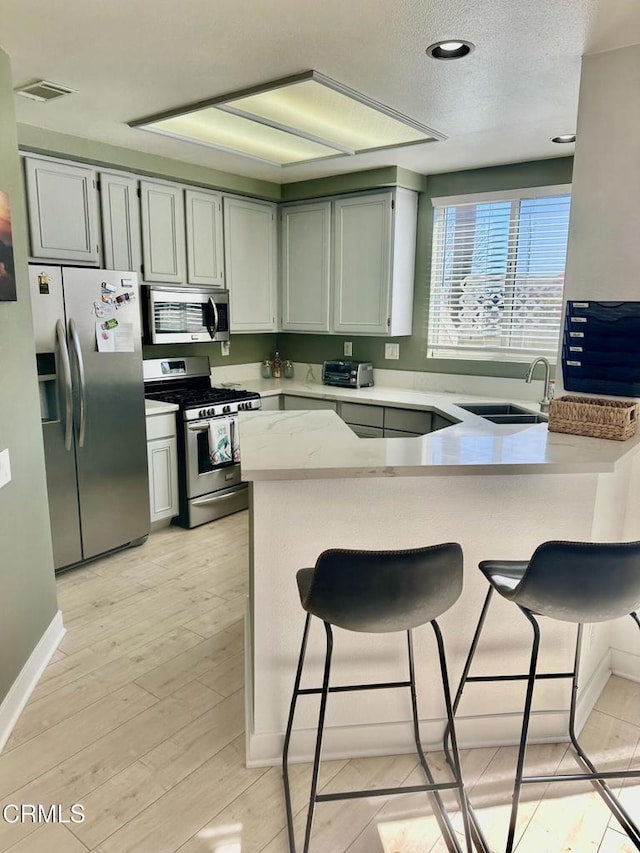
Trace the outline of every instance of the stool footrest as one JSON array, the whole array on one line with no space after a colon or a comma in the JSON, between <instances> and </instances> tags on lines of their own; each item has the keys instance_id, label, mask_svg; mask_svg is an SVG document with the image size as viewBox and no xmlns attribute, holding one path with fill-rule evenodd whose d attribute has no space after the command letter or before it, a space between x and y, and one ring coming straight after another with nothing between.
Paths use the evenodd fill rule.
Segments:
<instances>
[{"instance_id":1,"label":"stool footrest","mask_svg":"<svg viewBox=\"0 0 640 853\"><path fill-rule=\"evenodd\" d=\"M411 687L411 681L399 681L395 682L374 683L358 685L349 685L329 687L328 693L347 692L362 690L369 690L404 687ZM323 688L305 688L297 691L298 695L320 694Z\"/></svg>"},{"instance_id":2,"label":"stool footrest","mask_svg":"<svg viewBox=\"0 0 640 853\"><path fill-rule=\"evenodd\" d=\"M475 676L469 676L465 679L465 683L475 682L504 681L528 680L529 674L515 674L513 675L497 675ZM535 680L547 680L554 679L573 678L574 672L568 672L566 673L548 673L536 674Z\"/></svg>"},{"instance_id":3,"label":"stool footrest","mask_svg":"<svg viewBox=\"0 0 640 853\"><path fill-rule=\"evenodd\" d=\"M333 794L321 794L316 796L316 802L323 802L377 796L387 796L397 794L402 794L457 789L458 785L455 783L435 783L430 784L411 786L385 788L366 790L341 792Z\"/></svg>"},{"instance_id":4,"label":"stool footrest","mask_svg":"<svg viewBox=\"0 0 640 853\"><path fill-rule=\"evenodd\" d=\"M595 781L603 779L640 778L640 770L628 770L626 771L615 771L584 773L550 775L522 776L522 783L539 783L571 781Z\"/></svg>"}]
</instances>

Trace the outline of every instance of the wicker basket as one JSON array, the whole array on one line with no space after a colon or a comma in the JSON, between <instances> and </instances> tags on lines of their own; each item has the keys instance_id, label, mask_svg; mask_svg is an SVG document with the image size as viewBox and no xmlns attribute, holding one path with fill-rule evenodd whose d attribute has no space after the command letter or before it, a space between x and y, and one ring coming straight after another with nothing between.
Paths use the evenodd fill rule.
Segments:
<instances>
[{"instance_id":1,"label":"wicker basket","mask_svg":"<svg viewBox=\"0 0 640 853\"><path fill-rule=\"evenodd\" d=\"M617 440L627 440L636 433L639 407L637 403L618 400L596 398L578 397L567 395L551 400L548 427L549 431L568 433Z\"/></svg>"}]
</instances>

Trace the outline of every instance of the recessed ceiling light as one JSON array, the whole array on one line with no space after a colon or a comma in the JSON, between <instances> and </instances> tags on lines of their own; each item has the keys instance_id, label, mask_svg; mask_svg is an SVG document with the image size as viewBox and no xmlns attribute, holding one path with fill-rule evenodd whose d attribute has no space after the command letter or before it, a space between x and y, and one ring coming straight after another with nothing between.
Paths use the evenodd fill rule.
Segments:
<instances>
[{"instance_id":1,"label":"recessed ceiling light","mask_svg":"<svg viewBox=\"0 0 640 853\"><path fill-rule=\"evenodd\" d=\"M566 143L574 143L576 140L576 134L563 134L552 138L551 141L555 143L561 144Z\"/></svg>"},{"instance_id":2,"label":"recessed ceiling light","mask_svg":"<svg viewBox=\"0 0 640 853\"><path fill-rule=\"evenodd\" d=\"M308 72L263 84L250 89L232 93L131 122L130 126L242 155L280 166L286 166L309 161L428 142L446 137L423 124L315 71Z\"/></svg>"},{"instance_id":3,"label":"recessed ceiling light","mask_svg":"<svg viewBox=\"0 0 640 853\"><path fill-rule=\"evenodd\" d=\"M470 42L458 39L440 40L430 45L426 50L427 55L435 59L444 60L458 59L466 56L474 49L474 45Z\"/></svg>"}]
</instances>

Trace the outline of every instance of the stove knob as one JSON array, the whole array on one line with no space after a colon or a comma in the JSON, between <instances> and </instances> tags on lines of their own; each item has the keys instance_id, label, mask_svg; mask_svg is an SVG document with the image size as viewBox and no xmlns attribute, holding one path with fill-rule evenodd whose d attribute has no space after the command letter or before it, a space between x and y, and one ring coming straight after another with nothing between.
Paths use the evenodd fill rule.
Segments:
<instances>
[{"instance_id":1,"label":"stove knob","mask_svg":"<svg viewBox=\"0 0 640 853\"><path fill-rule=\"evenodd\" d=\"M239 403L238 405L238 409L240 410L244 410L246 408L246 404L244 403Z\"/></svg>"},{"instance_id":2,"label":"stove knob","mask_svg":"<svg viewBox=\"0 0 640 853\"><path fill-rule=\"evenodd\" d=\"M201 409L199 412L199 416L200 418L205 417L206 413L206 411Z\"/></svg>"},{"instance_id":3,"label":"stove knob","mask_svg":"<svg viewBox=\"0 0 640 853\"><path fill-rule=\"evenodd\" d=\"M224 407L223 405L223 412L225 413L229 413L230 411L231 410L229 405L225 405Z\"/></svg>"},{"instance_id":4,"label":"stove knob","mask_svg":"<svg viewBox=\"0 0 640 853\"><path fill-rule=\"evenodd\" d=\"M215 413L213 408L209 408L207 411L207 415L208 417L212 417Z\"/></svg>"}]
</instances>

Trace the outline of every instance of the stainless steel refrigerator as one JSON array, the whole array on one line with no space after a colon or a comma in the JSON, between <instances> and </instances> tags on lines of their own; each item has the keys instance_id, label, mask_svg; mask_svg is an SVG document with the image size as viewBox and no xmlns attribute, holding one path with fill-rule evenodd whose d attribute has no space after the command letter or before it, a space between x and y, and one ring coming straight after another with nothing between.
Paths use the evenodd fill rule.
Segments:
<instances>
[{"instance_id":1,"label":"stainless steel refrigerator","mask_svg":"<svg viewBox=\"0 0 640 853\"><path fill-rule=\"evenodd\" d=\"M139 544L148 536L150 524L140 314L140 296L137 276L134 272L33 265L29 267L37 361L55 570L66 568L130 544Z\"/></svg>"}]
</instances>

